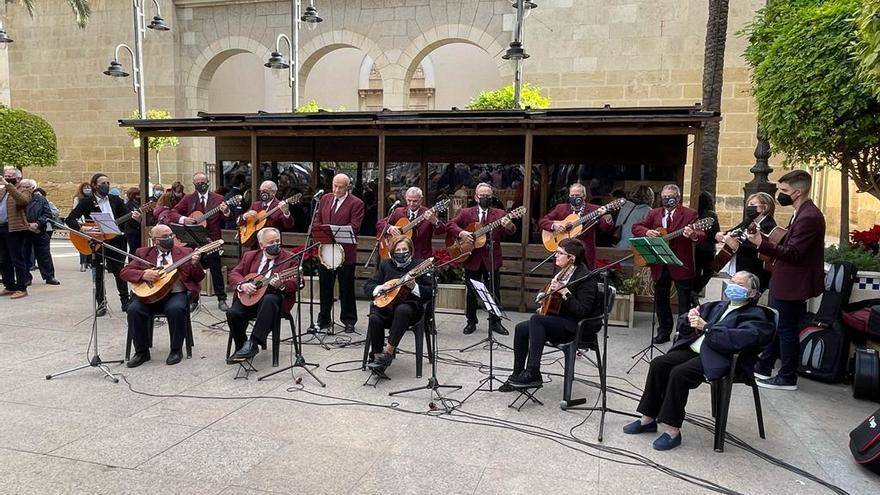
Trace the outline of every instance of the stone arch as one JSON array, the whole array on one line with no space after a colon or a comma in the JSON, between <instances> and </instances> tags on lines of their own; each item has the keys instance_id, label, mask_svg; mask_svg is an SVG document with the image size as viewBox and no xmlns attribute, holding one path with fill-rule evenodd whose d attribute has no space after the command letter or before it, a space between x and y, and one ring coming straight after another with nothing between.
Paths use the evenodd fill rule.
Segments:
<instances>
[{"instance_id":1,"label":"stone arch","mask_svg":"<svg viewBox=\"0 0 880 495\"><path fill-rule=\"evenodd\" d=\"M378 65L378 61L384 58L382 50L370 39L358 33L348 30L336 30L315 36L300 48L299 88L301 92L305 90L305 85L311 71L319 60L333 51L344 48L355 48L367 54L371 59L377 63L377 71L382 75L381 69Z\"/></svg>"}]
</instances>

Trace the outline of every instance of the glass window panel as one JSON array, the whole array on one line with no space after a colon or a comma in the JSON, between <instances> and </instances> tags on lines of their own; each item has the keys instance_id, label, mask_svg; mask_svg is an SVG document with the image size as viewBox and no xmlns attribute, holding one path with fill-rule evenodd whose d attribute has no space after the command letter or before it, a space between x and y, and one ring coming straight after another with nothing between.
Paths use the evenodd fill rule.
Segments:
<instances>
[{"instance_id":1,"label":"glass window panel","mask_svg":"<svg viewBox=\"0 0 880 495\"><path fill-rule=\"evenodd\" d=\"M298 232L306 232L310 221L309 211L310 205L309 201L314 191L311 181L313 166L311 161L261 161L259 181L272 180L278 187L277 198L285 199L298 193L303 194L303 199L297 204L291 205L291 214L294 218L294 228L285 231Z\"/></svg>"},{"instance_id":2,"label":"glass window panel","mask_svg":"<svg viewBox=\"0 0 880 495\"><path fill-rule=\"evenodd\" d=\"M386 207L390 207L395 201L400 200L401 204L405 204L405 196L406 190L413 186L422 188L422 168L420 162L390 162L386 164Z\"/></svg>"}]
</instances>

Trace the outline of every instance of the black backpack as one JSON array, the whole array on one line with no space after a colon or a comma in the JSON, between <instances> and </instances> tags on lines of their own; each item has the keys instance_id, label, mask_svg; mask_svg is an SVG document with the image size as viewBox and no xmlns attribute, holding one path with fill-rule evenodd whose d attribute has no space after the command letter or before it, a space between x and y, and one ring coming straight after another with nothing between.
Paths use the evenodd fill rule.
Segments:
<instances>
[{"instance_id":1,"label":"black backpack","mask_svg":"<svg viewBox=\"0 0 880 495\"><path fill-rule=\"evenodd\" d=\"M864 466L874 472L880 474L880 408L850 432L850 450L856 462Z\"/></svg>"}]
</instances>

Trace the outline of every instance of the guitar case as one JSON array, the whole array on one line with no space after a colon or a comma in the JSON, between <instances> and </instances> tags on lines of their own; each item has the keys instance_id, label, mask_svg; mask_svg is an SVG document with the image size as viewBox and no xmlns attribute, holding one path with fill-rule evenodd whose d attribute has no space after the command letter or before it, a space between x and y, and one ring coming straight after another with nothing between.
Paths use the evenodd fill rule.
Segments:
<instances>
[{"instance_id":1,"label":"guitar case","mask_svg":"<svg viewBox=\"0 0 880 495\"><path fill-rule=\"evenodd\" d=\"M853 398L866 399L880 402L880 354L876 349L862 348L857 348L854 356L853 379Z\"/></svg>"},{"instance_id":2,"label":"guitar case","mask_svg":"<svg viewBox=\"0 0 880 495\"><path fill-rule=\"evenodd\" d=\"M880 409L878 409L853 430L850 433L850 438L849 447L854 458L857 463L880 475Z\"/></svg>"}]
</instances>

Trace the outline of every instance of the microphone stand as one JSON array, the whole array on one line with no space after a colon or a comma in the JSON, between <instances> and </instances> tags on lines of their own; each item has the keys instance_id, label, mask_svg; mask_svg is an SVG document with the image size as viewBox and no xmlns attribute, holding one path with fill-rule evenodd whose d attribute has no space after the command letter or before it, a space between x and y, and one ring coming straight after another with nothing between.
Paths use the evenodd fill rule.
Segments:
<instances>
[{"instance_id":1,"label":"microphone stand","mask_svg":"<svg viewBox=\"0 0 880 495\"><path fill-rule=\"evenodd\" d=\"M555 256L555 252L553 252L549 255L538 264L529 271L530 274L533 273L546 263L551 260ZM595 221L585 228L576 238L581 236L598 223L598 221Z\"/></svg>"},{"instance_id":2,"label":"microphone stand","mask_svg":"<svg viewBox=\"0 0 880 495\"><path fill-rule=\"evenodd\" d=\"M46 380L82 369L87 368L95 368L102 372L115 383L119 383L119 379L111 372L107 366L109 364L120 364L124 362L123 360L104 361L100 358L98 350L98 317L97 313L98 309L97 301L95 297L97 289L97 279L93 277L92 293L93 307L92 325L90 339L86 353L86 357L87 363L70 369L46 375ZM65 224L52 220L48 220L53 226L62 228L89 241L94 253L98 247L107 248L128 258L150 265L147 261L119 249L101 240L77 230L71 228ZM89 352L94 342L94 355L89 358ZM106 255L101 255L101 263L106 263Z\"/></svg>"},{"instance_id":3,"label":"microphone stand","mask_svg":"<svg viewBox=\"0 0 880 495\"><path fill-rule=\"evenodd\" d=\"M309 318L310 324L307 333L313 334L318 332L319 328L315 325L314 314L314 279L317 274L312 274L309 280L310 295L309 302ZM304 248L311 244L312 238L312 234L314 223L318 209L319 202L319 198L313 197L311 202L312 206L311 218L309 226L307 230L307 236L304 242ZM302 328L301 299L303 298L298 298L297 305L297 310L298 326ZM303 254L307 251L304 249Z\"/></svg>"},{"instance_id":4,"label":"microphone stand","mask_svg":"<svg viewBox=\"0 0 880 495\"><path fill-rule=\"evenodd\" d=\"M391 207L384 221L385 225L382 231L378 237L377 236L377 241L369 257L364 266L364 268L368 268L372 261L373 257L376 253L380 243L381 243L390 227L390 217L392 216L395 209L399 204L399 201L396 201Z\"/></svg>"}]
</instances>

